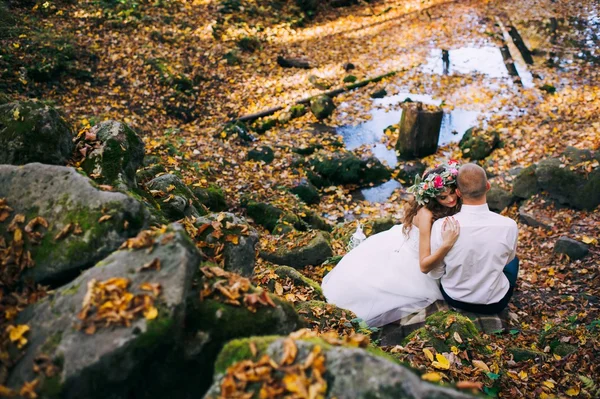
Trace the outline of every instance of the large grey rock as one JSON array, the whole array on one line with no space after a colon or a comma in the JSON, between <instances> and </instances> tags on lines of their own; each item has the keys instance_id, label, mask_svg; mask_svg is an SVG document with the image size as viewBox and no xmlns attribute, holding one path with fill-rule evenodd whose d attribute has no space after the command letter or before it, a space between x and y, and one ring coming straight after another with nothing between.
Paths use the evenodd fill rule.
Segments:
<instances>
[{"instance_id":1,"label":"large grey rock","mask_svg":"<svg viewBox=\"0 0 600 399\"><path fill-rule=\"evenodd\" d=\"M75 276L82 270L90 267L116 249L128 238L137 234L146 224L147 213L139 202L121 193L102 191L95 188L90 180L76 172L74 168L34 163L21 166L0 165L0 198L5 198L9 206L14 209L14 214L23 214L26 218L21 228L39 215L48 222L48 228L36 227L43 235L38 245L33 243L30 235L24 233L25 239L24 250L30 252L35 265L23 272L22 277L41 283L52 283L63 282ZM10 219L0 224L0 235L6 235ZM71 226L64 238L57 238L58 234Z\"/></svg>"},{"instance_id":2,"label":"large grey rock","mask_svg":"<svg viewBox=\"0 0 600 399\"><path fill-rule=\"evenodd\" d=\"M195 225L201 232L194 238L207 244L202 250L207 256L215 257L215 249L223 245L222 253L223 261L223 268L228 271L234 272L246 277L252 277L256 259L256 246L258 242L258 233L245 220L230 213L215 213L202 217L196 218Z\"/></svg>"},{"instance_id":3,"label":"large grey rock","mask_svg":"<svg viewBox=\"0 0 600 399\"><path fill-rule=\"evenodd\" d=\"M566 237L560 237L556 242L554 248L554 253L564 254L568 255L570 259L575 260L581 259L587 255L589 251L589 246L582 242Z\"/></svg>"},{"instance_id":4,"label":"large grey rock","mask_svg":"<svg viewBox=\"0 0 600 399\"><path fill-rule=\"evenodd\" d=\"M302 180L296 184L289 191L295 194L303 201L307 204L310 205L318 204L320 201L320 195L316 187L306 180Z\"/></svg>"},{"instance_id":5,"label":"large grey rock","mask_svg":"<svg viewBox=\"0 0 600 399\"><path fill-rule=\"evenodd\" d=\"M91 176L99 182L116 186L123 190L136 187L136 171L142 165L144 156L144 144L140 137L126 124L109 119L91 128L90 134L96 136L95 148L88 154L82 164L82 168Z\"/></svg>"},{"instance_id":6,"label":"large grey rock","mask_svg":"<svg viewBox=\"0 0 600 399\"><path fill-rule=\"evenodd\" d=\"M487 194L487 202L490 209L495 212L500 212L506 208L514 203L516 198L509 192L498 187L492 187Z\"/></svg>"},{"instance_id":7,"label":"large grey rock","mask_svg":"<svg viewBox=\"0 0 600 399\"><path fill-rule=\"evenodd\" d=\"M308 340L296 339L295 344L298 350L294 363L302 365L309 356L315 346L319 346L324 358L324 372L323 377L327 382L326 398L368 398L395 399L399 398L414 399L466 399L475 397L448 387L444 387L422 381L420 377L406 367L395 362L381 353L380 355L370 352L365 349L330 345L316 338ZM286 352L285 337L257 337L249 339L233 341L226 346L217 359L215 381L204 398L216 398L221 394L220 387L227 368L240 360L258 360L264 353L276 362L280 362L284 357ZM247 392L260 389L260 384L248 385ZM252 356L252 351L247 349L251 346L260 349L256 356Z\"/></svg>"},{"instance_id":8,"label":"large grey rock","mask_svg":"<svg viewBox=\"0 0 600 399\"><path fill-rule=\"evenodd\" d=\"M296 268L301 268L310 265L319 265L333 255L332 249L329 242L329 234L320 231L315 233L305 233L314 235L306 245L301 242L306 240L303 234L298 238L287 239L283 237L278 249L272 252L266 251L261 251L260 256L266 260L276 264L290 266Z\"/></svg>"},{"instance_id":9,"label":"large grey rock","mask_svg":"<svg viewBox=\"0 0 600 399\"><path fill-rule=\"evenodd\" d=\"M593 209L600 204L600 168L596 168L586 176L575 169L574 165L565 165L559 158L549 158L539 162L536 169L536 174L538 185L541 189L547 192L553 198L563 204L569 205L579 209Z\"/></svg>"},{"instance_id":10,"label":"large grey rock","mask_svg":"<svg viewBox=\"0 0 600 399\"><path fill-rule=\"evenodd\" d=\"M161 209L167 218L173 221L181 219L185 217L198 217L207 213L206 209L198 200L193 193L177 176L170 174L166 174L155 178L148 182L146 186L155 197L160 205Z\"/></svg>"},{"instance_id":11,"label":"large grey rock","mask_svg":"<svg viewBox=\"0 0 600 399\"><path fill-rule=\"evenodd\" d=\"M27 336L28 342L22 357L11 372L7 385L13 388L21 387L23 383L39 379L38 393L44 398L140 398L161 392L163 382L176 378L175 370L163 366L172 354L183 329L186 299L189 294L193 273L199 262L199 254L181 227L173 224L164 234L152 237L154 244L151 252L146 248L117 251L68 285L56 291L37 304L31 306L20 314L15 323L31 326ZM77 328L83 324L78 315L90 293L89 288L95 284L106 282L113 278L123 278L130 282L126 290L134 295L147 295L153 298L153 306L159 311L155 319L147 319L139 313L132 317L127 326L121 324L104 327L99 323L95 332L91 335ZM161 288L157 295L140 287L144 284L158 284ZM33 369L34 364L40 364L40 359L45 359L42 369L46 372L36 373ZM158 259L161 267L141 270L146 265ZM99 301L88 315L93 315L103 302ZM118 306L113 299L112 305Z\"/></svg>"},{"instance_id":12,"label":"large grey rock","mask_svg":"<svg viewBox=\"0 0 600 399\"><path fill-rule=\"evenodd\" d=\"M537 193L539 189L537 185L536 169L536 165L532 164L526 168L521 170L515 178L513 184L512 194L519 198L526 199L532 196Z\"/></svg>"},{"instance_id":13,"label":"large grey rock","mask_svg":"<svg viewBox=\"0 0 600 399\"><path fill-rule=\"evenodd\" d=\"M49 164L64 165L71 157L74 149L72 129L54 108L37 102L28 101L24 102L14 102L0 105L0 164L7 164L20 165L35 162Z\"/></svg>"}]
</instances>

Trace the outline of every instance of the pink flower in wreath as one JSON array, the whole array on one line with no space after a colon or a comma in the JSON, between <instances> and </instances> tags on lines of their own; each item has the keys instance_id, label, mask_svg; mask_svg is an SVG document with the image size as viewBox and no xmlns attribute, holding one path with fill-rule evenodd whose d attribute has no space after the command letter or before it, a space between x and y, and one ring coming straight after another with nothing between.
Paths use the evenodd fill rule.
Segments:
<instances>
[{"instance_id":1,"label":"pink flower in wreath","mask_svg":"<svg viewBox=\"0 0 600 399\"><path fill-rule=\"evenodd\" d=\"M423 190L427 190L428 188L428 184L424 184L423 189Z\"/></svg>"},{"instance_id":2,"label":"pink flower in wreath","mask_svg":"<svg viewBox=\"0 0 600 399\"><path fill-rule=\"evenodd\" d=\"M434 188L438 189L443 187L443 179L442 177L438 175L437 177L436 175L433 181L434 185Z\"/></svg>"},{"instance_id":3,"label":"pink flower in wreath","mask_svg":"<svg viewBox=\"0 0 600 399\"><path fill-rule=\"evenodd\" d=\"M458 170L454 168L452 168L451 170L450 168L450 173L455 176L458 174Z\"/></svg>"},{"instance_id":4,"label":"pink flower in wreath","mask_svg":"<svg viewBox=\"0 0 600 399\"><path fill-rule=\"evenodd\" d=\"M454 165L458 165L459 162L457 160L453 159L452 159L448 161L448 165L450 166Z\"/></svg>"}]
</instances>

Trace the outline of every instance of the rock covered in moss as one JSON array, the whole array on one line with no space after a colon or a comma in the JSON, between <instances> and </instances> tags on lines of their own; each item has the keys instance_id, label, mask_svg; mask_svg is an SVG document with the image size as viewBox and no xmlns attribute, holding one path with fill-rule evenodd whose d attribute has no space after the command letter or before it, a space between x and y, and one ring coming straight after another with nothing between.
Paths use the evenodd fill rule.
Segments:
<instances>
[{"instance_id":1,"label":"rock covered in moss","mask_svg":"<svg viewBox=\"0 0 600 399\"><path fill-rule=\"evenodd\" d=\"M427 318L425 326L411 333L404 341L405 343L415 338L426 342L435 348L438 353L449 352L452 345L461 348L471 348L486 352L485 345L479 331L472 321L467 317L458 313L450 311L444 311L435 313ZM459 338L457 340L456 333Z\"/></svg>"},{"instance_id":2,"label":"rock covered in moss","mask_svg":"<svg viewBox=\"0 0 600 399\"><path fill-rule=\"evenodd\" d=\"M539 189L537 185L537 178L535 174L536 169L536 165L533 164L520 171L516 177L513 183L512 193L517 197L522 199L526 199L532 196L537 193Z\"/></svg>"},{"instance_id":3,"label":"rock covered in moss","mask_svg":"<svg viewBox=\"0 0 600 399\"><path fill-rule=\"evenodd\" d=\"M462 151L464 156L473 160L480 160L484 159L491 154L494 149L499 145L500 141L499 133L495 131L488 131L476 128L470 128L465 133L459 143L459 146Z\"/></svg>"},{"instance_id":4,"label":"rock covered in moss","mask_svg":"<svg viewBox=\"0 0 600 399\"><path fill-rule=\"evenodd\" d=\"M53 107L32 101L12 102L0 106L0 164L21 165L34 162L38 162L47 164L64 165L71 158L74 149L72 128Z\"/></svg>"},{"instance_id":5,"label":"rock covered in moss","mask_svg":"<svg viewBox=\"0 0 600 399\"><path fill-rule=\"evenodd\" d=\"M141 397L165 389L161 384L165 379L160 376L169 374L174 378L175 371L162 365L176 350L176 342L183 329L185 301L190 291L192 273L199 263L199 254L181 227L172 224L164 233L151 236L153 251L149 253L148 248L119 250L73 281L24 311L18 317L18 323L30 326L24 354L12 371L8 379L8 386L15 388L35 379L39 380L38 391L42 397L101 398L120 398ZM89 324L103 302L96 303L92 291L105 283L113 289L123 288L126 293L120 299L127 302L126 295L151 298L142 312L133 313L131 305L117 315L122 304L105 299L107 306L115 306L113 321L130 311L128 326L123 320L108 327L103 327L103 318L96 322L95 332L79 330L81 326ZM94 303L83 320L78 317L85 303ZM41 367L42 372L36 373L33 368L34 364L40 365L40 359L45 359ZM150 287L156 288L156 292L151 292Z\"/></svg>"},{"instance_id":6,"label":"rock covered in moss","mask_svg":"<svg viewBox=\"0 0 600 399\"><path fill-rule=\"evenodd\" d=\"M301 268L310 265L319 265L333 255L332 249L329 240L329 234L320 231L288 236L283 236L277 244L277 248L273 251L264 250L260 252L260 256L266 260L279 265L285 265L297 268Z\"/></svg>"},{"instance_id":7,"label":"rock covered in moss","mask_svg":"<svg viewBox=\"0 0 600 399\"><path fill-rule=\"evenodd\" d=\"M539 359L544 360L549 356L546 353L531 349L525 348L519 348L513 347L515 348L508 348L508 352L513 356L513 360L516 362Z\"/></svg>"},{"instance_id":8,"label":"rock covered in moss","mask_svg":"<svg viewBox=\"0 0 600 399\"><path fill-rule=\"evenodd\" d=\"M245 123L240 121L232 122L226 124L223 128L216 136L217 137L224 139L239 138L245 141L250 142L256 141L256 137L255 137L249 132L248 128Z\"/></svg>"},{"instance_id":9,"label":"rock covered in moss","mask_svg":"<svg viewBox=\"0 0 600 399\"><path fill-rule=\"evenodd\" d=\"M563 357L577 352L578 348L580 334L574 326L562 324L553 326L541 332L538 342L538 348L544 348L545 352L549 350L552 353Z\"/></svg>"},{"instance_id":10,"label":"rock covered in moss","mask_svg":"<svg viewBox=\"0 0 600 399\"><path fill-rule=\"evenodd\" d=\"M247 156L249 160L260 161L264 162L269 165L275 158L273 150L267 146L260 146L249 151Z\"/></svg>"},{"instance_id":11,"label":"rock covered in moss","mask_svg":"<svg viewBox=\"0 0 600 399\"><path fill-rule=\"evenodd\" d=\"M262 202L259 202L250 199L242 201L242 205L246 210L246 214L256 223L265 227L271 232L275 232L277 225L283 224L299 230L306 230L306 226L295 214L289 213L271 204Z\"/></svg>"},{"instance_id":12,"label":"rock covered in moss","mask_svg":"<svg viewBox=\"0 0 600 399\"><path fill-rule=\"evenodd\" d=\"M538 185L541 189L547 192L553 198L564 204L572 206L578 209L593 209L600 204L600 168L596 168L586 175L578 171L576 167L572 164L565 166L561 160L557 158L549 158L541 161L537 164L536 173Z\"/></svg>"},{"instance_id":13,"label":"rock covered in moss","mask_svg":"<svg viewBox=\"0 0 600 399\"><path fill-rule=\"evenodd\" d=\"M298 211L298 215L302 221L306 223L309 227L316 230L320 230L328 232L332 232L333 228L328 222L315 211L307 207L303 207Z\"/></svg>"},{"instance_id":14,"label":"rock covered in moss","mask_svg":"<svg viewBox=\"0 0 600 399\"><path fill-rule=\"evenodd\" d=\"M309 75L308 80L314 87L321 90L325 90L329 89L333 85L332 82L325 78L320 77L315 75Z\"/></svg>"},{"instance_id":15,"label":"rock covered in moss","mask_svg":"<svg viewBox=\"0 0 600 399\"><path fill-rule=\"evenodd\" d=\"M117 187L124 190L136 187L136 171L142 165L144 156L144 144L140 137L126 124L113 120L109 120L96 125L90 129L90 135L95 135L96 143L92 152L88 154L81 165L87 174L99 182Z\"/></svg>"},{"instance_id":16,"label":"rock covered in moss","mask_svg":"<svg viewBox=\"0 0 600 399\"><path fill-rule=\"evenodd\" d=\"M564 254L568 255L571 260L576 260L581 259L587 255L589 251L589 246L582 242L566 237L560 237L556 242L554 248L554 253Z\"/></svg>"},{"instance_id":17,"label":"rock covered in moss","mask_svg":"<svg viewBox=\"0 0 600 399\"><path fill-rule=\"evenodd\" d=\"M487 196L487 201L489 209L495 212L500 212L511 205L515 202L515 197L509 192L499 187L494 186L488 191Z\"/></svg>"},{"instance_id":18,"label":"rock covered in moss","mask_svg":"<svg viewBox=\"0 0 600 399\"><path fill-rule=\"evenodd\" d=\"M396 178L404 185L407 186L414 184L414 180L416 175L420 176L426 171L426 166L418 160L413 160L411 161L405 161L398 165L397 168L398 173Z\"/></svg>"},{"instance_id":19,"label":"rock covered in moss","mask_svg":"<svg viewBox=\"0 0 600 399\"><path fill-rule=\"evenodd\" d=\"M221 188L215 185L211 185L205 188L201 187L193 187L192 190L194 194L200 203L210 210L214 212L219 212L224 211L228 209L228 205L224 194Z\"/></svg>"},{"instance_id":20,"label":"rock covered in moss","mask_svg":"<svg viewBox=\"0 0 600 399\"><path fill-rule=\"evenodd\" d=\"M335 106L330 96L324 95L319 95L321 96L313 97L310 101L310 108L313 114L316 118L320 120L324 119L328 117L332 114L335 109Z\"/></svg>"},{"instance_id":21,"label":"rock covered in moss","mask_svg":"<svg viewBox=\"0 0 600 399\"><path fill-rule=\"evenodd\" d=\"M42 234L41 238L32 241L33 235L25 234L25 251L30 251L34 266L24 271L22 277L32 279L36 282L55 283L73 277L83 269L88 268L120 246L126 239L137 234L146 224L147 214L143 206L137 200L118 192L101 191L94 187L90 180L76 172L74 168L34 163L19 167L0 164L0 198L5 198L10 207L14 208L14 215L20 214L24 215L24 221L20 228L25 232L25 225L39 216L47 222L49 227L37 226L33 232ZM10 219L0 224L0 235L6 235ZM39 241L39 245L32 242Z\"/></svg>"},{"instance_id":22,"label":"rock covered in moss","mask_svg":"<svg viewBox=\"0 0 600 399\"><path fill-rule=\"evenodd\" d=\"M198 217L207 213L206 209L198 200L193 193L177 176L170 174L166 174L155 178L148 182L146 186L157 200L160 205L162 211L168 219L173 221L181 219L185 217Z\"/></svg>"},{"instance_id":23,"label":"rock covered in moss","mask_svg":"<svg viewBox=\"0 0 600 399\"><path fill-rule=\"evenodd\" d=\"M311 179L312 183L319 187L326 185L349 184L356 184L361 186L365 186L374 183L380 183L387 180L391 177L391 171L376 158L372 157L365 159L361 159L351 153L338 153L331 155L320 154L309 161L313 171L323 180Z\"/></svg>"},{"instance_id":24,"label":"rock covered in moss","mask_svg":"<svg viewBox=\"0 0 600 399\"><path fill-rule=\"evenodd\" d=\"M258 233L243 219L231 213L213 213L206 216L197 218L194 223L197 228L202 231L194 238L204 242L213 248L223 245L222 253L224 269L248 277L252 277L254 269L256 254L255 248L258 242ZM205 247L202 252L209 251L211 247ZM214 252L207 255L214 256ZM218 231L214 227L219 227Z\"/></svg>"},{"instance_id":25,"label":"rock covered in moss","mask_svg":"<svg viewBox=\"0 0 600 399\"><path fill-rule=\"evenodd\" d=\"M136 181L139 185L147 182L155 178L158 174L162 173L166 173L166 168L159 163L154 163L144 167L136 172Z\"/></svg>"},{"instance_id":26,"label":"rock covered in moss","mask_svg":"<svg viewBox=\"0 0 600 399\"><path fill-rule=\"evenodd\" d=\"M318 204L320 201L320 195L316 187L309 182L305 180L303 180L290 189L290 192L297 195L299 198L307 204L310 205Z\"/></svg>"},{"instance_id":27,"label":"rock covered in moss","mask_svg":"<svg viewBox=\"0 0 600 399\"><path fill-rule=\"evenodd\" d=\"M292 341L297 350L289 366L308 364L319 368L326 386L322 386L324 398L372 398L391 399L404 398L408 399L429 398L464 399L475 397L456 390L426 382L406 367L398 363L381 351L360 348L347 345L333 345L319 338L297 338ZM265 354L276 364L289 355L289 337L255 337L248 339L231 341L223 348L216 362L214 382L205 398L216 398L222 394L221 385L228 368L243 360L259 361ZM262 384L247 384L245 393L257 393ZM274 379L283 378L284 374L276 372L272 374ZM309 357L314 359L316 355L323 361L306 362ZM301 386L303 379L294 379Z\"/></svg>"}]
</instances>

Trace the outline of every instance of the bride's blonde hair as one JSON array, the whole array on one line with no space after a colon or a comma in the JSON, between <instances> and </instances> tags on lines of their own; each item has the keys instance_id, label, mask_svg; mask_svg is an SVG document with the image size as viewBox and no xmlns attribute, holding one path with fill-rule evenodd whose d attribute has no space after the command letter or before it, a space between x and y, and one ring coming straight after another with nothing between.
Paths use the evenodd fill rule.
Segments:
<instances>
[{"instance_id":1,"label":"bride's blonde hair","mask_svg":"<svg viewBox=\"0 0 600 399\"><path fill-rule=\"evenodd\" d=\"M431 211L433 215L433 219L436 220L444 217L453 215L460 211L462 203L459 197L456 205L451 208L439 204L438 201L433 200L421 205L418 203L414 196L413 196L405 206L404 215L402 222L403 226L402 230L406 236L412 227L414 218L422 207L425 207ZM424 179L431 174L441 174L446 169L443 167L437 167L424 173L423 178ZM455 185L451 186L448 186L454 194L455 190Z\"/></svg>"}]
</instances>

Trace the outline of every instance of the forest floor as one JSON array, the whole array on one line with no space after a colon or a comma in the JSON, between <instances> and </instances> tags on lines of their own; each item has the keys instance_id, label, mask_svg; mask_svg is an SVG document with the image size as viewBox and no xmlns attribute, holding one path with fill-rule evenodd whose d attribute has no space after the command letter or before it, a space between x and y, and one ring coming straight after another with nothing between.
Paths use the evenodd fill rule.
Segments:
<instances>
[{"instance_id":1,"label":"forest floor","mask_svg":"<svg viewBox=\"0 0 600 399\"><path fill-rule=\"evenodd\" d=\"M0 87L15 98L36 97L55 104L75 126L82 129L106 118L127 122L144 138L147 153L160 156L168 170L181 176L187 184L206 187L212 183L223 188L233 212L240 211L239 196L249 192L286 210L298 206L298 198L280 191L307 177L293 167L294 149L321 143L327 151L342 139L335 132L339 127L364 126L387 111L395 111L407 93L439 100L446 113L469 115L472 123L499 131L504 144L481 164L493 175L492 184L511 189L511 171L562 153L567 146L596 150L600 147L599 1L423 1L409 0L381 1L344 8L326 8L308 20L296 7L283 2L195 0L147 3L123 0L117 8L107 8L102 2L84 1L73 4L45 2L19 11L20 24L1 40L0 68L6 81ZM479 354L484 366L445 371L434 368L424 352L400 347L386 348L418 369L435 372L445 381L483 381L487 393L504 397L592 397L600 391L600 286L598 232L600 213L559 207L543 195L534 196L527 205L547 220L548 228L528 226L519 220L517 204L502 213L519 221L521 271L517 292L511 304L510 331L489 336L491 354ZM393 72L394 77L335 97L337 109L329 120L320 122L310 113L259 135L253 144L218 137L224 124L234 118L295 102L321 92L308 81L311 74L330 81L332 89L344 86L343 78L352 73L360 81ZM311 206L331 222L389 216L401 220L404 190L398 187L381 203L355 197L355 187L334 186L323 190L320 204ZM528 66L516 60L523 84L508 75L497 50L503 34L497 23L516 26L534 53L534 63ZM544 332L578 348L574 354L515 362L506 348L514 347L545 350L538 342ZM76 55L65 55L68 71L52 81L33 81L22 71L30 65L46 61L43 49L61 55L67 48ZM553 253L554 242L562 235L590 243L590 254L576 262ZM428 166L447 158L464 159L455 138L449 138L436 154L423 160ZM258 144L275 148L275 161L270 165L246 160L248 152ZM278 55L307 58L311 69L281 68L276 61ZM399 101L374 101L369 94L382 87ZM292 286L281 295L291 301L311 299ZM450 74L441 73L441 49L450 49ZM304 273L319 282L328 267L309 267ZM261 247L275 246L276 238L261 230ZM396 138L383 134L380 144L392 148ZM347 243L334 242L335 255L344 255ZM351 149L364 155L373 150L372 143ZM258 275L271 265L261 259L257 266ZM236 2L243 6L235 12L226 8ZM343 67L351 62L356 68L348 72Z\"/></svg>"}]
</instances>

